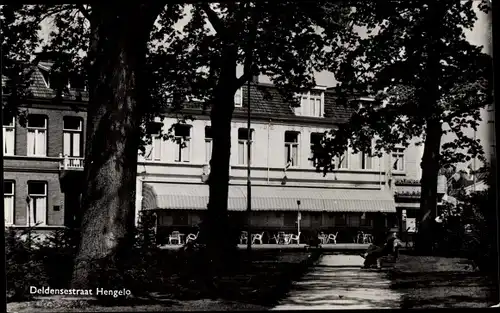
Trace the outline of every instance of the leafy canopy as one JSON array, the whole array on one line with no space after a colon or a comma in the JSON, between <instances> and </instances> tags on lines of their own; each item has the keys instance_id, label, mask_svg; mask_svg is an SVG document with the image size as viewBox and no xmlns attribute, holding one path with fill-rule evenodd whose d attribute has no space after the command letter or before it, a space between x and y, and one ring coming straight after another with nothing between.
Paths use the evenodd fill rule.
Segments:
<instances>
[{"instance_id":1,"label":"leafy canopy","mask_svg":"<svg viewBox=\"0 0 500 313\"><path fill-rule=\"evenodd\" d=\"M416 138L418 146L425 140L427 124L431 121L438 121L445 126L440 136L452 131L457 137L454 141L443 144L440 159L441 164L460 162L484 154L479 141L467 136L464 130L468 128L476 129L480 121L480 109L491 103L492 59L482 52L482 47L471 44L465 37L465 30L472 29L477 18L473 1L352 1L353 9L349 17L355 31L345 36L342 50L330 65L329 69L340 83L336 87L341 97L339 101L352 108L354 112L350 122L330 131L323 141L317 155L319 169L326 173L334 169L332 158L342 154L349 145L355 152L362 151L379 156L383 150L390 151L397 145L408 146ZM352 97L356 93L371 96L374 101L360 101ZM487 0L478 6L484 12L488 11ZM366 29L366 35L358 29Z\"/></svg>"}]
</instances>

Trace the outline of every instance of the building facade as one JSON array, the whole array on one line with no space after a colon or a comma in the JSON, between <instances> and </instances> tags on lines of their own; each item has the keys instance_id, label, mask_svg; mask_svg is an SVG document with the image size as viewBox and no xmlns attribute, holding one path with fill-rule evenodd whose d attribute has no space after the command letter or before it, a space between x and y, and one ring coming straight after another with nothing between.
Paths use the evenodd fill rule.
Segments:
<instances>
[{"instance_id":1,"label":"building facade","mask_svg":"<svg viewBox=\"0 0 500 313\"><path fill-rule=\"evenodd\" d=\"M246 209L247 205L247 151L251 148L251 181L252 185L251 208L252 212L251 225L254 232L300 231L339 231L341 240L351 242L352 234L361 229L370 232L375 226L400 229L403 210L418 210L418 199L395 199L394 188L396 181L407 180L419 181L422 148L412 145L405 149L401 147L379 158L352 152L350 148L344 156L335 160L337 169L325 176L317 171L311 157L314 144L323 138L324 132L341 123L346 123L351 113L348 109L335 103L335 94L329 90L319 88L302 94L300 107L295 108L283 101L276 89L272 85L253 83L250 88L251 125L250 138L247 126L247 85L235 94L236 107L232 123L231 140L231 155L228 208L234 224L243 230L247 225ZM139 159L137 185L137 215L142 210L155 210L158 218L158 229L166 233L175 230L192 231L202 220L208 201L209 190L205 180L209 171L209 162L211 157L212 141L209 115L195 109L196 103L188 113L195 118L186 124L178 124L177 117L167 116L159 125L165 132L172 127L174 137L183 141L155 139ZM413 187L419 189L419 183Z\"/></svg>"},{"instance_id":2,"label":"building facade","mask_svg":"<svg viewBox=\"0 0 500 313\"><path fill-rule=\"evenodd\" d=\"M236 107L232 124L229 199L229 210L235 225L244 229L247 222L246 212L247 150L251 150L252 213L251 224L254 231L306 231L319 230L340 232L339 240L350 241L351 231L363 229L368 232L376 226L392 228L403 228L402 219L418 209L418 197L401 197L401 186L413 181L410 189L419 190L421 148L411 144L407 149L399 148L379 158L348 151L342 157L335 160L337 169L325 176L317 171L311 158L313 145L320 140L325 132L339 124L347 122L352 111L335 103L335 93L325 88L318 88L301 94L301 107L293 107L284 101L273 85L253 83L250 89L251 125L250 137L247 127L247 109L248 95L246 85L235 94ZM50 59L40 61L33 75L33 97L22 106L27 114L26 126L20 118L3 119L4 157L4 200L6 225L20 228L32 225L43 231L74 224L79 207L82 182L86 124L86 92L76 83L58 97L50 85ZM175 126L173 135L184 142L166 141L155 138L144 154L139 156L137 184L136 217L141 210L153 210L157 213L159 230L166 232L176 229L194 229L202 220L208 201L208 186L205 179L210 170L208 165L211 157L212 142L209 113L202 114L199 103L194 102L187 105L186 112L196 118L185 125ZM178 121L174 116L168 116L159 124L165 131Z\"/></svg>"},{"instance_id":3,"label":"building facade","mask_svg":"<svg viewBox=\"0 0 500 313\"><path fill-rule=\"evenodd\" d=\"M11 118L4 115L3 124L4 198L5 225L20 228L33 226L42 232L48 231L72 224L78 209L81 190L77 188L83 180L83 152L85 144L86 105L80 96L75 95L80 91L74 88L60 97L56 96L44 74L48 71L49 62L40 62L33 75L32 96L19 109L27 114Z\"/></svg>"}]
</instances>

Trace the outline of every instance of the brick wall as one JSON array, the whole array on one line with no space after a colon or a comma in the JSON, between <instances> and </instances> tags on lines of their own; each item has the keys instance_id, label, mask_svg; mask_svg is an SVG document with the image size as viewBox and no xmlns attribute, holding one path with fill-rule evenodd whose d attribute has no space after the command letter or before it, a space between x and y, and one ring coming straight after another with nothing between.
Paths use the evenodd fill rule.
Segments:
<instances>
[{"instance_id":1,"label":"brick wall","mask_svg":"<svg viewBox=\"0 0 500 313\"><path fill-rule=\"evenodd\" d=\"M15 181L15 194L14 219L15 225L23 226L27 225L27 207L26 198L28 194L28 181L43 181L47 183L47 225L59 226L64 224L64 194L61 192L58 173L44 173L22 172L4 172L4 181L8 180ZM60 210L55 212L54 206L60 206Z\"/></svg>"},{"instance_id":2,"label":"brick wall","mask_svg":"<svg viewBox=\"0 0 500 313\"><path fill-rule=\"evenodd\" d=\"M76 112L68 108L64 109L59 108L57 109L45 107L37 107L33 108L28 108L28 114L37 114L44 115L48 118L47 126L48 130L47 135L47 157L58 157L60 153L63 153L63 118L69 116L80 117L84 119L83 123L82 144L83 148L85 143L86 122L85 124L86 112ZM16 128L15 155L27 156L27 129L23 127L19 124L19 120L16 120Z\"/></svg>"}]
</instances>

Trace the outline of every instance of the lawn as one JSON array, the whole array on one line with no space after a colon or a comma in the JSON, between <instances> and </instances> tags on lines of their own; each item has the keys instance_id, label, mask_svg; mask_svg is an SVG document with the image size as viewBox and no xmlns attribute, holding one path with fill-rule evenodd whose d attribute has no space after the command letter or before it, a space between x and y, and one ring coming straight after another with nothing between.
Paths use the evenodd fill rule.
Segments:
<instances>
[{"instance_id":1,"label":"lawn","mask_svg":"<svg viewBox=\"0 0 500 313\"><path fill-rule=\"evenodd\" d=\"M180 311L194 310L198 311L213 310L265 310L275 305L286 293L289 289L293 280L298 279L319 257L319 252L254 251L251 257L244 255L236 271L220 278L217 284L217 291L214 295L213 290L207 290L195 279L186 279L177 273L172 273L169 277L165 277L163 290L149 294L149 298L136 298L125 303L111 306L106 306L93 299L66 299L58 297L46 298L39 298L28 302L8 303L8 312L47 312L56 310L60 312L118 312L147 311L153 312L169 310Z\"/></svg>"},{"instance_id":2,"label":"lawn","mask_svg":"<svg viewBox=\"0 0 500 313\"><path fill-rule=\"evenodd\" d=\"M402 309L415 308L419 309L436 308L485 308L497 303L496 290L495 285L488 277L474 269L466 259L441 257L401 255L394 267L388 274L392 281L391 288L395 289L402 293Z\"/></svg>"}]
</instances>

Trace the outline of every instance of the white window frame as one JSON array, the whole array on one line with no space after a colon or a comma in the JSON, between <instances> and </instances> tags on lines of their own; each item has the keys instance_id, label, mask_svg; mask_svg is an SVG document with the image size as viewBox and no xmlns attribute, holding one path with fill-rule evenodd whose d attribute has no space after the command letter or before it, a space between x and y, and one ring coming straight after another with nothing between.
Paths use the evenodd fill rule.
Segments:
<instances>
[{"instance_id":1,"label":"white window frame","mask_svg":"<svg viewBox=\"0 0 500 313\"><path fill-rule=\"evenodd\" d=\"M298 111L299 115L320 118L324 117L324 91L316 91L308 91L307 93L303 93L299 95L300 99L300 107ZM315 100L319 99L320 102L319 112L315 112L315 114L310 113L313 109Z\"/></svg>"},{"instance_id":2,"label":"white window frame","mask_svg":"<svg viewBox=\"0 0 500 313\"><path fill-rule=\"evenodd\" d=\"M31 132L35 133L34 134L34 136L35 154L31 153L31 150L29 146L28 147L29 140L27 140L27 155L30 156L40 156L44 157L47 156L48 145L47 142L47 128L48 120L47 116L38 114L34 114L31 116L41 116L44 118L45 124L44 122L44 127L33 127L29 126L29 117L28 115L27 130L27 136L29 137ZM44 142L45 142L43 151L42 152L38 151L36 151L37 144L36 139L38 134L43 131L44 137Z\"/></svg>"},{"instance_id":3,"label":"white window frame","mask_svg":"<svg viewBox=\"0 0 500 313\"><path fill-rule=\"evenodd\" d=\"M349 161L350 156L349 149L346 149L344 153L341 156L335 157L335 161L336 169L339 170L348 170L350 166L350 159ZM341 166L340 161L342 158L343 156L343 162L344 160L342 167Z\"/></svg>"},{"instance_id":4,"label":"white window frame","mask_svg":"<svg viewBox=\"0 0 500 313\"><path fill-rule=\"evenodd\" d=\"M8 125L3 125L3 151L4 155L15 155L15 151L16 143L15 144L16 138L16 122L14 116L12 119L12 123ZM12 132L13 139L12 146L12 151L8 151L6 144L7 140L6 141L6 136L8 131Z\"/></svg>"},{"instance_id":5,"label":"white window frame","mask_svg":"<svg viewBox=\"0 0 500 313\"><path fill-rule=\"evenodd\" d=\"M373 170L374 168L374 160L373 156L369 156L367 153L363 152L359 152L359 157L361 162L360 165L360 169L365 170ZM366 166L368 158L369 159L371 159L371 165L369 168Z\"/></svg>"},{"instance_id":6,"label":"white window frame","mask_svg":"<svg viewBox=\"0 0 500 313\"><path fill-rule=\"evenodd\" d=\"M191 162L191 147L190 143L191 137L191 130L192 126L187 124L178 124L174 127L175 153L174 158L174 162L179 163L187 163ZM185 137L176 135L176 127L185 127L189 129L189 136ZM187 146L182 147L183 142Z\"/></svg>"},{"instance_id":7,"label":"white window frame","mask_svg":"<svg viewBox=\"0 0 500 313\"><path fill-rule=\"evenodd\" d=\"M312 139L313 137L313 135L317 135L318 134L324 137L324 133L318 132L311 132L309 138L310 154L310 158L313 158L314 156L313 146L314 147ZM309 160L310 167L311 166L315 168L316 168L316 164L315 160Z\"/></svg>"},{"instance_id":8,"label":"white window frame","mask_svg":"<svg viewBox=\"0 0 500 313\"><path fill-rule=\"evenodd\" d=\"M68 134L70 135L70 152L69 157L82 157L83 155L83 141L82 143L83 137L83 119L79 117L71 116L64 116L63 119L63 151L64 153L66 149L66 146L65 135ZM79 121L79 128L77 129L71 129L65 128L65 123L66 119L74 119ZM74 150L75 134L80 134L78 142L79 148L78 147L79 155L75 155ZM64 156L66 156L65 152Z\"/></svg>"},{"instance_id":9,"label":"white window frame","mask_svg":"<svg viewBox=\"0 0 500 313\"><path fill-rule=\"evenodd\" d=\"M405 160L405 148L400 147L396 147L391 153L391 162L390 167L391 165L391 170L397 172L404 172L406 167ZM400 157L401 159L401 169L394 169L395 160L396 162Z\"/></svg>"},{"instance_id":10,"label":"white window frame","mask_svg":"<svg viewBox=\"0 0 500 313\"><path fill-rule=\"evenodd\" d=\"M163 124L159 118L155 118L153 124L158 124L160 129L159 133L151 134L151 142L147 147L146 153L144 155L144 160L152 162L156 161L160 161L162 160L163 152L163 139L161 135L161 128L163 128ZM159 152L159 155L157 155L157 152Z\"/></svg>"},{"instance_id":11,"label":"white window frame","mask_svg":"<svg viewBox=\"0 0 500 313\"><path fill-rule=\"evenodd\" d=\"M235 92L234 99L234 103L235 107L241 108L243 105L243 88L241 87ZM237 100L239 97L239 101Z\"/></svg>"},{"instance_id":12,"label":"white window frame","mask_svg":"<svg viewBox=\"0 0 500 313\"><path fill-rule=\"evenodd\" d=\"M14 225L15 219L15 182L11 180L5 180L3 185L7 184L11 184L12 188L12 192L8 193L5 191L5 187L3 187L4 189L4 216L8 216L5 213L6 210L10 211L11 220L10 221L6 219L5 220L5 225L8 226ZM12 205L8 208L5 202L6 198L10 198L11 200Z\"/></svg>"},{"instance_id":13,"label":"white window frame","mask_svg":"<svg viewBox=\"0 0 500 313\"><path fill-rule=\"evenodd\" d=\"M206 136L207 134L206 132L207 128L211 128L212 127L207 125L205 128L205 161L208 165L211 159L213 146L213 139L212 137L208 137Z\"/></svg>"},{"instance_id":14,"label":"white window frame","mask_svg":"<svg viewBox=\"0 0 500 313\"><path fill-rule=\"evenodd\" d=\"M290 168L296 168L300 166L300 132L294 131L285 131L284 136L284 137L285 159L284 157L285 167L288 163L288 159L293 157L292 156L292 151L293 147L296 147L297 151L297 159L294 164L293 159L292 161L292 165L291 163ZM286 134L288 133L292 133L297 136L296 137L297 141L295 142L287 142L286 139Z\"/></svg>"},{"instance_id":15,"label":"white window frame","mask_svg":"<svg viewBox=\"0 0 500 313\"><path fill-rule=\"evenodd\" d=\"M27 215L26 224L29 226L34 226L46 226L47 224L48 203L48 199L47 192L48 185L46 181L28 181L28 194L30 198L29 206L28 204L27 209L28 210ZM36 219L37 213L36 203L36 199L41 199L45 199L45 211L39 214L43 216L42 221L39 225L36 225ZM29 193L29 183L40 183L44 184L44 194L33 194Z\"/></svg>"},{"instance_id":16,"label":"white window frame","mask_svg":"<svg viewBox=\"0 0 500 313\"><path fill-rule=\"evenodd\" d=\"M241 139L239 138L240 130L245 130L245 132L248 132L248 128L238 128L238 153L237 164L240 165L247 165L248 163L248 149L250 149L250 153L251 157L250 164L252 164L253 156L253 148L254 129L250 129L250 140L246 139ZM239 162L241 161L240 150L240 145L243 145L243 162Z\"/></svg>"}]
</instances>

